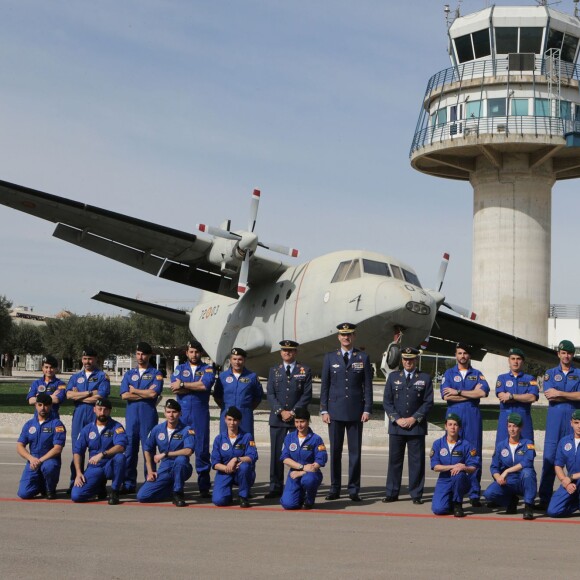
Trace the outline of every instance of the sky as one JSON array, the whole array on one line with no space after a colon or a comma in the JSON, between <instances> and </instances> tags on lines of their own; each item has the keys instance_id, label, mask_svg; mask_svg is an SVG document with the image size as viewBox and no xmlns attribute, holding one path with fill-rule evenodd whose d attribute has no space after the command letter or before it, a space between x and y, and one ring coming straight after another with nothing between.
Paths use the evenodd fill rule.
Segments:
<instances>
[{"instance_id":1,"label":"sky","mask_svg":"<svg viewBox=\"0 0 580 580\"><path fill-rule=\"evenodd\" d=\"M335 250L362 249L391 255L413 266L424 286L434 285L443 251L452 254L444 289L449 301L471 307L472 188L468 183L439 179L413 171L409 162L409 150L428 78L449 65L443 2L428 0L410 3L379 0L291 0L122 0L78 1L4 0L0 5L0 179L194 233L197 222L219 225L230 217L233 229L246 228L252 189L260 188L262 195L256 230L263 241L298 247L302 253L293 265ZM199 297L194 289L150 276L51 237L55 224L0 206L0 295L47 315L66 309L78 313L119 313L118 309L90 300L99 289L175 307L192 307ZM576 182L567 180L554 186L552 216L552 302L577 304L580 275L570 259L578 242ZM488 1L464 0L463 14L484 8ZM556 9L571 13L572 2L564 1Z\"/></svg>"}]
</instances>

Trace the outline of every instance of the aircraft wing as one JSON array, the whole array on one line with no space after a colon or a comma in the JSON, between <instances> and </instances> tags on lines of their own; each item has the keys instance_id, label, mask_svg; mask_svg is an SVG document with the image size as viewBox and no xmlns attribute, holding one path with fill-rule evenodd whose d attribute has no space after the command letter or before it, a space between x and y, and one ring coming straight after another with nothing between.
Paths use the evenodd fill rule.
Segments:
<instances>
[{"instance_id":1,"label":"aircraft wing","mask_svg":"<svg viewBox=\"0 0 580 580\"><path fill-rule=\"evenodd\" d=\"M151 274L200 289L237 298L235 276L222 273L219 266L209 261L209 255L213 242L185 232L89 205L0 180L0 204L13 208L57 224L53 236ZM253 255L248 281L250 285L274 280L288 268L282 262Z\"/></svg>"},{"instance_id":2,"label":"aircraft wing","mask_svg":"<svg viewBox=\"0 0 580 580\"><path fill-rule=\"evenodd\" d=\"M530 341L511 335L454 315L439 311L432 329L428 349L430 351L449 356L455 356L455 344L460 341L465 342L473 346L472 358L480 361L487 352L503 356L507 356L509 349L514 347L521 348L526 354L526 358L548 366L554 366L556 359L556 354L554 350Z\"/></svg>"}]
</instances>

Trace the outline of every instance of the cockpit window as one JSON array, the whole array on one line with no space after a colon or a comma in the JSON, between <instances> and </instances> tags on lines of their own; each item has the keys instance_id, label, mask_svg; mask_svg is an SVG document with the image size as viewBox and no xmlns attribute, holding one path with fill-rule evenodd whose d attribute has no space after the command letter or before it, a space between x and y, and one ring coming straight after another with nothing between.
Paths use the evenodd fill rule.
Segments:
<instances>
[{"instance_id":1,"label":"cockpit window","mask_svg":"<svg viewBox=\"0 0 580 580\"><path fill-rule=\"evenodd\" d=\"M413 273L405 269L403 269L404 276L406 281L420 288L422 286L421 285L417 276Z\"/></svg>"},{"instance_id":2,"label":"cockpit window","mask_svg":"<svg viewBox=\"0 0 580 580\"><path fill-rule=\"evenodd\" d=\"M331 282L332 283L359 278L361 275L360 268L360 264L358 259L354 260L341 262Z\"/></svg>"},{"instance_id":3,"label":"cockpit window","mask_svg":"<svg viewBox=\"0 0 580 580\"><path fill-rule=\"evenodd\" d=\"M388 264L372 260L367 259L363 259L363 269L364 273L390 277L391 275Z\"/></svg>"},{"instance_id":4,"label":"cockpit window","mask_svg":"<svg viewBox=\"0 0 580 580\"><path fill-rule=\"evenodd\" d=\"M400 268L397 266L391 264L391 267L394 277L400 280L404 280L403 275Z\"/></svg>"}]
</instances>

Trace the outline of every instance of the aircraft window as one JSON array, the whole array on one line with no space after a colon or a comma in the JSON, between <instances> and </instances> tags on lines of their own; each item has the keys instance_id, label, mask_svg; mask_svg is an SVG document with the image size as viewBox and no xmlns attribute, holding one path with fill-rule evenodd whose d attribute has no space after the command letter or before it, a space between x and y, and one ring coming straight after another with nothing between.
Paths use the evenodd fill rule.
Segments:
<instances>
[{"instance_id":1,"label":"aircraft window","mask_svg":"<svg viewBox=\"0 0 580 580\"><path fill-rule=\"evenodd\" d=\"M540 54L542 41L543 31L543 27L520 27L520 40L519 53L531 53Z\"/></svg>"},{"instance_id":2,"label":"aircraft window","mask_svg":"<svg viewBox=\"0 0 580 580\"><path fill-rule=\"evenodd\" d=\"M403 269L403 273L406 281L418 287L422 287L417 276L413 273L405 269Z\"/></svg>"},{"instance_id":3,"label":"aircraft window","mask_svg":"<svg viewBox=\"0 0 580 580\"><path fill-rule=\"evenodd\" d=\"M274 304L277 304L279 300L279 295L278 293L275 297L274 302Z\"/></svg>"},{"instance_id":4,"label":"aircraft window","mask_svg":"<svg viewBox=\"0 0 580 580\"><path fill-rule=\"evenodd\" d=\"M482 58L490 55L491 53L489 30L488 28L481 30L477 31L472 34L473 41L473 45L475 50L475 58Z\"/></svg>"},{"instance_id":5,"label":"aircraft window","mask_svg":"<svg viewBox=\"0 0 580 580\"><path fill-rule=\"evenodd\" d=\"M289 289L286 295L286 300L288 300L292 293L292 292L291 288L290 291Z\"/></svg>"},{"instance_id":6,"label":"aircraft window","mask_svg":"<svg viewBox=\"0 0 580 580\"><path fill-rule=\"evenodd\" d=\"M466 35L462 36L455 39L455 44L458 57L460 63L468 61L474 60L473 48L471 41L471 34Z\"/></svg>"},{"instance_id":7,"label":"aircraft window","mask_svg":"<svg viewBox=\"0 0 580 580\"><path fill-rule=\"evenodd\" d=\"M488 99L488 116L492 117L505 116L506 114L506 98L494 98L492 99Z\"/></svg>"},{"instance_id":8,"label":"aircraft window","mask_svg":"<svg viewBox=\"0 0 580 580\"><path fill-rule=\"evenodd\" d=\"M363 269L365 273L384 276L389 277L391 276L388 264L372 260L363 259Z\"/></svg>"},{"instance_id":9,"label":"aircraft window","mask_svg":"<svg viewBox=\"0 0 580 580\"><path fill-rule=\"evenodd\" d=\"M331 282L331 283L358 278L361 277L359 259L356 260L348 261L340 263L338 268Z\"/></svg>"},{"instance_id":10,"label":"aircraft window","mask_svg":"<svg viewBox=\"0 0 580 580\"><path fill-rule=\"evenodd\" d=\"M393 273L394 277L400 280L404 280L403 275L400 268L398 266L392 265L391 264L391 269Z\"/></svg>"},{"instance_id":11,"label":"aircraft window","mask_svg":"<svg viewBox=\"0 0 580 580\"><path fill-rule=\"evenodd\" d=\"M495 27L496 47L496 52L500 54L518 53L518 27Z\"/></svg>"}]
</instances>

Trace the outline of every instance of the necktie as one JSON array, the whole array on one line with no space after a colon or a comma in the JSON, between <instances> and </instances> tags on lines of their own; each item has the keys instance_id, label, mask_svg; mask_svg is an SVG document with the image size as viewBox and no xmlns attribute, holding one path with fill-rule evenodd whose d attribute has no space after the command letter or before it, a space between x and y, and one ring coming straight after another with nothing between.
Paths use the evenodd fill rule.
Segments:
<instances>
[{"instance_id":1,"label":"necktie","mask_svg":"<svg viewBox=\"0 0 580 580\"><path fill-rule=\"evenodd\" d=\"M349 356L348 352L345 352L343 356L344 361L345 365L348 365Z\"/></svg>"},{"instance_id":2,"label":"necktie","mask_svg":"<svg viewBox=\"0 0 580 580\"><path fill-rule=\"evenodd\" d=\"M410 373L408 373L406 378L406 382L408 386L409 385L412 378L412 374Z\"/></svg>"},{"instance_id":3,"label":"necktie","mask_svg":"<svg viewBox=\"0 0 580 580\"><path fill-rule=\"evenodd\" d=\"M291 376L291 367L292 366L288 365L286 367L286 372L287 378L290 378Z\"/></svg>"}]
</instances>

